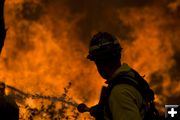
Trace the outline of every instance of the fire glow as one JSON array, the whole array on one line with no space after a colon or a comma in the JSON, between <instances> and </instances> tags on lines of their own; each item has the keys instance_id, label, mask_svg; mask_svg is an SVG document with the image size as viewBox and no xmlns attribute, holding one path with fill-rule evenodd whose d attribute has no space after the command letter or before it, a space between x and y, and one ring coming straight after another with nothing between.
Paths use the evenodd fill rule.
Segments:
<instances>
[{"instance_id":1,"label":"fire glow","mask_svg":"<svg viewBox=\"0 0 180 120\"><path fill-rule=\"evenodd\" d=\"M102 11L97 13L102 21L97 21L97 15L88 6L86 9L86 5L83 1L79 1L82 6L82 9L76 9L79 7L73 6L67 2L56 0L15 0L17 1L7 0L5 6L5 19L8 30L5 43L0 60L0 79L6 83L28 93L52 96L62 96L65 87L67 87L69 82L72 84L69 90L68 95L78 103L85 102L89 105L95 104L98 100L99 93L103 82L98 74L94 65L86 59L89 41L92 34L98 31L106 31L111 32L118 36L123 47L123 56L122 61L127 63L142 74L143 74L157 94L156 100L161 107L168 102L175 103L179 101L180 95L179 96L180 88L179 79L180 79L178 67L179 63L177 55L180 51L179 42L178 40L180 36L180 23L178 23L180 16L178 13L180 6L179 0L169 3L164 0L160 0L155 3L133 4L123 3L117 7L114 2L108 5L106 0L100 7ZM25 101L32 106L36 107L36 100L29 99ZM122 29L115 29L116 24L122 24ZM99 5L99 3L94 1L88 2L91 7L96 3ZM122 37L121 33L126 34L132 37ZM175 102L169 99L176 97ZM48 101L44 102L48 104Z\"/></svg>"}]
</instances>

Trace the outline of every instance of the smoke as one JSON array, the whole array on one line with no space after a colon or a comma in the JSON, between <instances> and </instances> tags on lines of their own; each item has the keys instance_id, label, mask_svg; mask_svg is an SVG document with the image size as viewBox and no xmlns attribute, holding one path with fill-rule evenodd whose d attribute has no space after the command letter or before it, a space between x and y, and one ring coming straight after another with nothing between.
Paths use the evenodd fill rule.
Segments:
<instances>
[{"instance_id":1,"label":"smoke","mask_svg":"<svg viewBox=\"0 0 180 120\"><path fill-rule=\"evenodd\" d=\"M45 94L48 95L60 95L67 83L72 81L72 87L71 94L78 102L87 101L89 104L93 104L97 102L98 97L102 83L99 79L101 79L96 70L94 65L86 60L89 42L93 34L100 31L106 31L116 35L123 47L123 57L122 61L127 63L143 75L154 89L156 94L160 96L158 102L163 102L160 104L168 104L173 99L177 105L179 101L179 96L180 87L179 83L180 77L180 72L179 68L180 64L179 56L180 50L179 44L180 32L180 0L155 0L136 0L135 2L132 0L114 0L110 1L106 0L93 0L89 1L85 0L78 0L74 1L70 0L16 0L18 1L8 0L5 7L6 11L5 17L8 30L7 37L3 51L0 67L1 69L0 75L2 80L9 84L17 87L28 92ZM170 94L172 94L177 97L171 97Z\"/></svg>"},{"instance_id":2,"label":"smoke","mask_svg":"<svg viewBox=\"0 0 180 120\"><path fill-rule=\"evenodd\" d=\"M43 15L43 10L42 6L38 3L27 1L28 2L24 2L22 5L21 9L19 11L17 10L16 14L17 18L23 19L31 21L36 21L42 17Z\"/></svg>"},{"instance_id":3,"label":"smoke","mask_svg":"<svg viewBox=\"0 0 180 120\"><path fill-rule=\"evenodd\" d=\"M72 13L63 5L65 4L58 1L50 2L52 1L32 1L28 0L13 3L12 1L5 4L8 6L6 10L7 15L6 20L6 24L9 28L7 38L5 45L5 49L2 56L2 67L3 69L1 78L7 83L15 86L28 92L37 93L41 94L46 91L46 95L59 95L63 92L63 88L68 82L72 82L73 86L72 90L72 94L76 94L80 98L85 100L92 101L90 97L93 94L96 98L100 94L97 92L93 92L94 85L98 88L94 90L99 90L102 82L96 82L94 79L98 77L97 73L93 72L95 68L90 63L86 61L86 49L84 45L77 39L77 35L73 32L76 24L76 14L73 18L69 17ZM83 86L91 86L87 89L83 91ZM60 12L53 8L59 8L60 6ZM86 70L84 68L90 68ZM81 96L78 94L82 94Z\"/></svg>"}]
</instances>

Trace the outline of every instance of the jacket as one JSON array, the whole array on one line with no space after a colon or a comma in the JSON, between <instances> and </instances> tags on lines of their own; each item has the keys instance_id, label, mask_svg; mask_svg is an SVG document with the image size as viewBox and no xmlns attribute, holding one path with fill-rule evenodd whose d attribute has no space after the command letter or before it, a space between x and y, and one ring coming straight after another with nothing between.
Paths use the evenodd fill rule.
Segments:
<instances>
[{"instance_id":1,"label":"jacket","mask_svg":"<svg viewBox=\"0 0 180 120\"><path fill-rule=\"evenodd\" d=\"M142 120L144 116L144 111L146 110L141 109L142 106L146 104L142 96L137 89L130 85L126 84L118 84L112 88L111 92L108 98L108 100L105 106L106 107L104 111L104 118L105 120L109 120L113 119L114 120ZM108 83L110 83L117 75L122 74L127 74L130 76L135 77L134 72L130 70L132 69L126 64L122 64L121 67L118 68L112 76L107 82ZM108 110L106 110L107 106L109 107ZM110 112L111 116L110 117L108 112ZM131 80L135 82L134 79L131 79Z\"/></svg>"}]
</instances>

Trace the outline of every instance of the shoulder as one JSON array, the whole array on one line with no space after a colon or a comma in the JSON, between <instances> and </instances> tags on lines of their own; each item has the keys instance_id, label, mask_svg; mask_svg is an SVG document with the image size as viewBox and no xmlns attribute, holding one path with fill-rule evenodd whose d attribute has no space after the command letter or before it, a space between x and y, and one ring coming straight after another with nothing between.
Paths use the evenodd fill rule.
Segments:
<instances>
[{"instance_id":1,"label":"shoulder","mask_svg":"<svg viewBox=\"0 0 180 120\"><path fill-rule=\"evenodd\" d=\"M142 96L141 95L137 89L130 85L126 84L119 84L117 85L116 85L113 87L109 97L109 101L119 101L120 104L120 101L123 105L123 102L129 102L127 101L131 102L132 101L139 106L141 106L141 104L143 100Z\"/></svg>"},{"instance_id":2,"label":"shoulder","mask_svg":"<svg viewBox=\"0 0 180 120\"><path fill-rule=\"evenodd\" d=\"M122 119L123 120L127 119L128 120L136 119L137 120L141 120L140 112L139 111L140 105L138 105L140 102L138 97L141 97L137 90L131 86L127 84L119 84L115 86L114 86L109 97L108 104L109 102L109 108L112 114L113 119L118 120Z\"/></svg>"},{"instance_id":3,"label":"shoulder","mask_svg":"<svg viewBox=\"0 0 180 120\"><path fill-rule=\"evenodd\" d=\"M134 98L136 96L141 96L137 89L130 85L126 84L118 84L113 87L110 95L114 95L118 94L116 95L121 96L123 94L129 95Z\"/></svg>"}]
</instances>

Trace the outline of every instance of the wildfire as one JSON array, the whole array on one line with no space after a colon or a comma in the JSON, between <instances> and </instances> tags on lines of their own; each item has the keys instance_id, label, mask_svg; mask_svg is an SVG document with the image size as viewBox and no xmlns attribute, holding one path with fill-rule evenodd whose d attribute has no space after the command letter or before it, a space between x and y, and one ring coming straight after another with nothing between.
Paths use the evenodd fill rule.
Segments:
<instances>
[{"instance_id":1,"label":"wildfire","mask_svg":"<svg viewBox=\"0 0 180 120\"><path fill-rule=\"evenodd\" d=\"M97 31L106 31L114 33L119 38L123 48L123 57L122 61L127 63L143 75L145 75L145 77L155 91L156 95L156 100L160 105L161 109L166 104L171 103L178 104L180 97L179 70L178 66L180 66L178 53L180 53L179 41L180 29L180 24L178 21L180 18L178 12L180 7L179 0L173 2L169 2L161 0L150 3L133 4L131 0L128 2L117 3L113 1L110 5L106 0L103 5L95 1L89 2L89 6L86 7L86 3L80 0L78 4L73 5L67 1L51 0L7 0L5 6L5 16L6 26L8 29L4 48L0 60L0 79L6 83L28 93L50 96L62 96L64 92L64 88L71 82L71 87L68 88L68 95L73 101L78 103L85 102L91 105L97 103L101 87L103 85L103 81L98 74L94 65L86 59L90 37ZM39 108L40 104L36 104L35 100L29 99L23 102L31 106ZM23 106L20 114L30 114L25 112ZM176 97L175 101L172 102L170 94ZM42 104L50 104L46 99ZM77 7L79 4L83 7ZM93 9L90 7L97 8L92 10ZM78 118L81 119L85 116ZM43 101L37 101L40 103Z\"/></svg>"}]
</instances>

